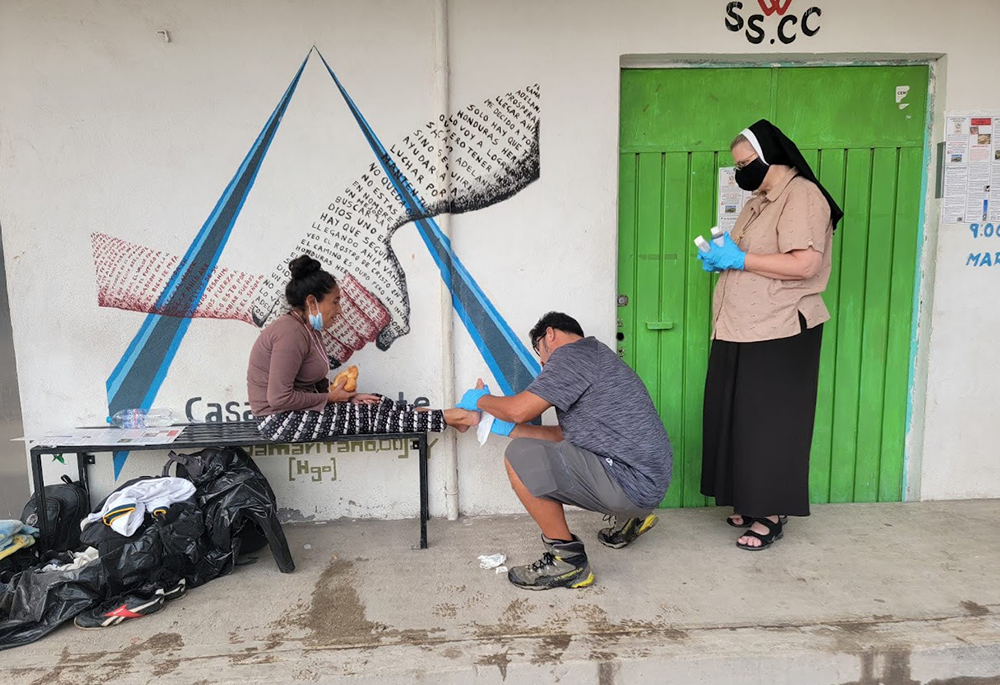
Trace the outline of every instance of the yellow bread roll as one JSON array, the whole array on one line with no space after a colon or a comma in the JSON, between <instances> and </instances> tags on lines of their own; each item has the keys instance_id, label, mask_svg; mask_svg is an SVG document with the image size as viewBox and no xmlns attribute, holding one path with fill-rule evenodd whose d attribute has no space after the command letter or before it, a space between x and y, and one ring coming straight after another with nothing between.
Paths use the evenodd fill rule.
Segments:
<instances>
[{"instance_id":1,"label":"yellow bread roll","mask_svg":"<svg viewBox=\"0 0 1000 685\"><path fill-rule=\"evenodd\" d=\"M332 386L336 387L341 384L341 382L346 381L343 388L346 392L355 392L357 389L357 381L359 373L358 366L352 365L346 370L338 374L334 379Z\"/></svg>"}]
</instances>

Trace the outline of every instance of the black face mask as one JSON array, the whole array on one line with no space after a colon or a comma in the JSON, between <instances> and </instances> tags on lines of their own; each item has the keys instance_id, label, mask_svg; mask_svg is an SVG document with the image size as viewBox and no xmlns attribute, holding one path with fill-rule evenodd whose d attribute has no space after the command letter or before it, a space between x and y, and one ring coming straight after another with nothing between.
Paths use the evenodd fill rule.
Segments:
<instances>
[{"instance_id":1,"label":"black face mask","mask_svg":"<svg viewBox=\"0 0 1000 685\"><path fill-rule=\"evenodd\" d=\"M770 167L759 159L761 158L755 158L744 167L735 171L735 179L738 186L745 191L755 191L759 189Z\"/></svg>"}]
</instances>

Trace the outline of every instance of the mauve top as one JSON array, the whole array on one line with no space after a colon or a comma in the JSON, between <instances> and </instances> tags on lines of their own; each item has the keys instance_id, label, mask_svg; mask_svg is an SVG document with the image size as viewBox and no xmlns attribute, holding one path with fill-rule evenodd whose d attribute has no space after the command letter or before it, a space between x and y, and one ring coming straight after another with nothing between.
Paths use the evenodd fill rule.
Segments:
<instances>
[{"instance_id":1,"label":"mauve top","mask_svg":"<svg viewBox=\"0 0 1000 685\"><path fill-rule=\"evenodd\" d=\"M248 397L253 414L258 417L292 411L322 411L327 403L329 361L323 349L319 334L307 326L297 315L290 313L279 317L261 332L250 353L247 375Z\"/></svg>"}]
</instances>

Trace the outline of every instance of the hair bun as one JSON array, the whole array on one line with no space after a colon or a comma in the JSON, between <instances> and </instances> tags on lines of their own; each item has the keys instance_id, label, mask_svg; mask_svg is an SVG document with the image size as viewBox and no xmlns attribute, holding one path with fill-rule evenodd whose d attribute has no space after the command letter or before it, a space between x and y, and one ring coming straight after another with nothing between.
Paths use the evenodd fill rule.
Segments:
<instances>
[{"instance_id":1,"label":"hair bun","mask_svg":"<svg viewBox=\"0 0 1000 685\"><path fill-rule=\"evenodd\" d=\"M310 274L321 270L321 265L319 262L308 255L302 255L290 261L289 266L290 273L293 279L300 279Z\"/></svg>"}]
</instances>

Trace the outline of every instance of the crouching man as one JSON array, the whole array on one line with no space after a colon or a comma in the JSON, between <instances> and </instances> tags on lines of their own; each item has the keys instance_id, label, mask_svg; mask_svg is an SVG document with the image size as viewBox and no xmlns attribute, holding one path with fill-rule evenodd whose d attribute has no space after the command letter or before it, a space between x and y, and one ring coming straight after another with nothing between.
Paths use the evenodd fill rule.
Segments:
<instances>
[{"instance_id":1,"label":"crouching man","mask_svg":"<svg viewBox=\"0 0 1000 685\"><path fill-rule=\"evenodd\" d=\"M508 580L522 589L543 590L557 587L584 588L594 581L583 542L569 530L563 509L566 504L605 514L613 525L598 532L599 542L614 549L624 547L654 526L658 519L652 512L662 499L671 481L672 450L666 430L641 379L608 347L592 337L585 337L578 322L566 314L551 312L542 317L530 333L530 341L542 364L542 371L526 390L512 397L494 396L482 385L466 392L458 407L485 411L496 417L493 432L513 437L505 452L506 470L515 493L540 528L545 554L534 564L510 568ZM528 425L552 405L556 408L558 426Z\"/></svg>"}]
</instances>

